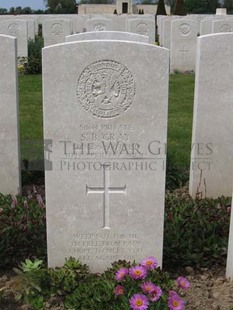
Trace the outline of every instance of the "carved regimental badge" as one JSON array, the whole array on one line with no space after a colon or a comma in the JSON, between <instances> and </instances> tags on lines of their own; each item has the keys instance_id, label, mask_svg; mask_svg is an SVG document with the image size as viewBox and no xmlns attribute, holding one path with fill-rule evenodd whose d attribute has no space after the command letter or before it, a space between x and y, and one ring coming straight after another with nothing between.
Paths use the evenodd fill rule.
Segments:
<instances>
[{"instance_id":1,"label":"carved regimental badge","mask_svg":"<svg viewBox=\"0 0 233 310\"><path fill-rule=\"evenodd\" d=\"M15 36L15 37L19 35L21 29L20 28L18 24L14 23L12 24L10 24L8 28L9 33L13 36Z\"/></svg>"},{"instance_id":2,"label":"carved regimental badge","mask_svg":"<svg viewBox=\"0 0 233 310\"><path fill-rule=\"evenodd\" d=\"M84 69L78 80L77 93L78 98L83 108L93 115L99 118L113 118L119 116L128 110L132 103L135 95L135 84L134 79L131 73L124 65L112 60L101 60L93 63Z\"/></svg>"},{"instance_id":3,"label":"carved regimental badge","mask_svg":"<svg viewBox=\"0 0 233 310\"><path fill-rule=\"evenodd\" d=\"M225 24L220 27L220 32L232 32L232 29L231 25L227 24Z\"/></svg>"},{"instance_id":4,"label":"carved regimental badge","mask_svg":"<svg viewBox=\"0 0 233 310\"><path fill-rule=\"evenodd\" d=\"M136 32L141 35L147 35L148 33L148 27L145 23L141 23L137 25Z\"/></svg>"},{"instance_id":5,"label":"carved regimental badge","mask_svg":"<svg viewBox=\"0 0 233 310\"><path fill-rule=\"evenodd\" d=\"M105 31L106 29L106 27L102 24L96 24L94 27L94 31Z\"/></svg>"},{"instance_id":6,"label":"carved regimental badge","mask_svg":"<svg viewBox=\"0 0 233 310\"><path fill-rule=\"evenodd\" d=\"M191 26L190 25L186 23L182 23L179 27L180 33L185 36L189 34L190 34L191 30Z\"/></svg>"},{"instance_id":7,"label":"carved regimental badge","mask_svg":"<svg viewBox=\"0 0 233 310\"><path fill-rule=\"evenodd\" d=\"M54 23L51 27L51 31L53 35L58 36L62 35L63 31L63 25L60 23Z\"/></svg>"}]
</instances>

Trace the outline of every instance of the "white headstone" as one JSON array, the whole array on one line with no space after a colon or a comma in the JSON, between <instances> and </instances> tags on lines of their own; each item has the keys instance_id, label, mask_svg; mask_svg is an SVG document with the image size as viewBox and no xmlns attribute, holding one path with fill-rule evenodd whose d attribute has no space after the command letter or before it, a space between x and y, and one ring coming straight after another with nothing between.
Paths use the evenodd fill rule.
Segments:
<instances>
[{"instance_id":1,"label":"white headstone","mask_svg":"<svg viewBox=\"0 0 233 310\"><path fill-rule=\"evenodd\" d=\"M4 35L0 35L0 57L1 61L0 80L0 154L0 193L5 194L11 194L15 195L20 192L20 171L19 148L19 122L18 99L18 90L17 67L17 57L16 38Z\"/></svg>"},{"instance_id":2,"label":"white headstone","mask_svg":"<svg viewBox=\"0 0 233 310\"><path fill-rule=\"evenodd\" d=\"M48 19L43 21L43 26L42 31L43 29L44 45L45 47L48 46L65 42L65 37L72 34L72 25L70 20L68 18L67 20L63 19Z\"/></svg>"},{"instance_id":3,"label":"white headstone","mask_svg":"<svg viewBox=\"0 0 233 310\"><path fill-rule=\"evenodd\" d=\"M196 54L196 45L197 39L198 25L197 21L189 19L180 19L171 21L171 34L170 57L170 71L173 72L176 70L183 71L195 70Z\"/></svg>"},{"instance_id":4,"label":"white headstone","mask_svg":"<svg viewBox=\"0 0 233 310\"><path fill-rule=\"evenodd\" d=\"M36 34L35 26L35 22L32 18L31 20L29 19L27 20L28 32L28 39L34 40L35 38L35 32Z\"/></svg>"},{"instance_id":5,"label":"white headstone","mask_svg":"<svg viewBox=\"0 0 233 310\"><path fill-rule=\"evenodd\" d=\"M71 35L66 37L66 42L78 41L87 40L118 40L133 41L137 42L148 43L149 38L147 36L135 34L133 33L124 32L112 31L94 31L92 32L88 32Z\"/></svg>"},{"instance_id":6,"label":"white headstone","mask_svg":"<svg viewBox=\"0 0 233 310\"><path fill-rule=\"evenodd\" d=\"M28 34L27 21L23 20L16 19L12 20L13 19L8 19L6 20L0 21L0 34L4 34L10 36L17 37L17 41L18 57L27 57L28 55Z\"/></svg>"},{"instance_id":7,"label":"white headstone","mask_svg":"<svg viewBox=\"0 0 233 310\"><path fill-rule=\"evenodd\" d=\"M201 21L200 35L202 35L211 34L212 32L212 24L214 20L215 19L206 19Z\"/></svg>"},{"instance_id":8,"label":"white headstone","mask_svg":"<svg viewBox=\"0 0 233 310\"><path fill-rule=\"evenodd\" d=\"M162 41L161 40L161 35L159 39L160 41L160 45L166 48L170 49L171 30L171 21L177 19L182 18L179 16L171 16L173 17L169 17L162 19L163 26L162 29L163 30Z\"/></svg>"},{"instance_id":9,"label":"white headstone","mask_svg":"<svg viewBox=\"0 0 233 310\"><path fill-rule=\"evenodd\" d=\"M138 261L148 255L154 255L162 264L165 179L165 150L167 126L168 80L169 53L167 49L144 43L105 40L72 42L43 49L43 77L44 127L45 139L52 139L53 148L51 155L53 169L46 172L46 191L48 258L48 266L62 266L66 257L72 256L89 265L93 271L103 271L114 261L121 259L134 260Z\"/></svg>"},{"instance_id":10,"label":"white headstone","mask_svg":"<svg viewBox=\"0 0 233 310\"><path fill-rule=\"evenodd\" d=\"M216 11L216 15L227 15L227 11L226 8L217 8Z\"/></svg>"},{"instance_id":11,"label":"white headstone","mask_svg":"<svg viewBox=\"0 0 233 310\"><path fill-rule=\"evenodd\" d=\"M233 176L233 149L232 145L233 127L232 117L233 113L233 104L232 106L233 96L232 80L233 64L233 33L226 33L222 34L215 34L198 37L197 59L196 78L194 108L191 163L190 174L190 194L194 197L197 195L204 197L218 197L222 195L230 196L232 192Z\"/></svg>"},{"instance_id":12,"label":"white headstone","mask_svg":"<svg viewBox=\"0 0 233 310\"><path fill-rule=\"evenodd\" d=\"M147 19L141 19L137 18L139 19L131 19L127 20L127 31L130 32L136 33L142 35L144 35L149 37L149 42L150 44L154 44L155 42L155 20Z\"/></svg>"}]
</instances>

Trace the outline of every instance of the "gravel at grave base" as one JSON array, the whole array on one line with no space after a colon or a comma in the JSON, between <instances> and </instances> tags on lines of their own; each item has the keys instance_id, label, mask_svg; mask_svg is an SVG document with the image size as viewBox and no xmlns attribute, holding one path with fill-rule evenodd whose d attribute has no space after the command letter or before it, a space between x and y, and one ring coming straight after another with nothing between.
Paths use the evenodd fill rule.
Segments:
<instances>
[{"instance_id":1,"label":"gravel at grave base","mask_svg":"<svg viewBox=\"0 0 233 310\"><path fill-rule=\"evenodd\" d=\"M231 310L233 307L233 282L227 281L224 277L225 272L225 268L220 268L211 270L203 269L199 271L194 271L191 267L187 267L186 270L187 277L191 284L191 288L186 292L185 292L183 297L187 302L184 310L192 310L196 309L201 310ZM14 277L13 273L4 275L3 273L0 273L0 288L7 287L3 292L3 298L0 302L0 310L31 310L30 306L20 304L15 302L13 293L12 292L12 285ZM52 299L46 303L44 310L52 309L55 310L62 310L65 308L61 305L57 305L57 300Z\"/></svg>"}]
</instances>

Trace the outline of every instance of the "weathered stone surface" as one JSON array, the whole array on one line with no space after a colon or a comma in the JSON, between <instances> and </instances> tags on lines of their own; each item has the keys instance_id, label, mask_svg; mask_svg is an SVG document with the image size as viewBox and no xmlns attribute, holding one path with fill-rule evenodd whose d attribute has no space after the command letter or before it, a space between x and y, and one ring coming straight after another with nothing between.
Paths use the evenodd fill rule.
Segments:
<instances>
[{"instance_id":1,"label":"weathered stone surface","mask_svg":"<svg viewBox=\"0 0 233 310\"><path fill-rule=\"evenodd\" d=\"M27 21L23 20L16 19L12 20L13 19L9 19L1 21L0 22L0 34L2 34L15 37L17 38L17 46L18 54L17 52L18 57L27 57L28 55L28 30Z\"/></svg>"},{"instance_id":2,"label":"weathered stone surface","mask_svg":"<svg viewBox=\"0 0 233 310\"><path fill-rule=\"evenodd\" d=\"M141 19L137 18L135 19L131 19L127 20L127 31L130 32L136 33L142 35L148 36L149 38L149 42L150 44L154 44L155 42L155 21L151 19Z\"/></svg>"},{"instance_id":3,"label":"weathered stone surface","mask_svg":"<svg viewBox=\"0 0 233 310\"><path fill-rule=\"evenodd\" d=\"M46 171L46 191L48 254L49 266L59 266L63 264L66 257L73 256L90 265L93 271L101 271L110 266L111 262L121 259L140 261L144 256L155 255L161 266L162 260L165 183L165 148L167 127L168 73L169 51L149 44L121 41L81 41L43 48L43 79L44 125L45 139L52 139L52 171Z\"/></svg>"},{"instance_id":4,"label":"weathered stone surface","mask_svg":"<svg viewBox=\"0 0 233 310\"><path fill-rule=\"evenodd\" d=\"M72 34L72 25L70 20L68 19L48 19L43 21L43 27L44 47L65 42L65 37Z\"/></svg>"},{"instance_id":5,"label":"weathered stone surface","mask_svg":"<svg viewBox=\"0 0 233 310\"><path fill-rule=\"evenodd\" d=\"M7 194L12 194L14 195L20 192L20 177L19 144L19 128L18 119L19 115L18 106L18 84L16 67L17 63L17 57L16 38L10 37L11 36L0 35L0 57L1 61L0 80L0 193Z\"/></svg>"},{"instance_id":6,"label":"weathered stone surface","mask_svg":"<svg viewBox=\"0 0 233 310\"><path fill-rule=\"evenodd\" d=\"M170 71L173 72L176 70L183 71L195 70L196 56L196 44L197 40L198 24L196 20L186 19L179 19L171 21L171 33L170 56Z\"/></svg>"},{"instance_id":7,"label":"weathered stone surface","mask_svg":"<svg viewBox=\"0 0 233 310\"><path fill-rule=\"evenodd\" d=\"M113 29L112 24L112 20L110 19L98 18L93 19L87 20L86 24L86 28L88 32L95 31L112 31Z\"/></svg>"},{"instance_id":8,"label":"weathered stone surface","mask_svg":"<svg viewBox=\"0 0 233 310\"><path fill-rule=\"evenodd\" d=\"M71 35L66 37L66 42L78 41L87 40L118 40L133 41L137 42L148 43L149 38L146 36L127 32L111 31L94 31L92 32L88 32Z\"/></svg>"},{"instance_id":9,"label":"weathered stone surface","mask_svg":"<svg viewBox=\"0 0 233 310\"><path fill-rule=\"evenodd\" d=\"M202 197L217 197L222 195L231 196L232 192L233 176L233 150L232 146L233 124L231 117L233 113L233 107L232 103L233 97L232 81L233 61L233 56L232 52L233 44L233 34L228 33L222 34L215 34L203 36L198 38L196 79L195 91L192 146L190 177L190 193L194 198L197 194Z\"/></svg>"}]
</instances>

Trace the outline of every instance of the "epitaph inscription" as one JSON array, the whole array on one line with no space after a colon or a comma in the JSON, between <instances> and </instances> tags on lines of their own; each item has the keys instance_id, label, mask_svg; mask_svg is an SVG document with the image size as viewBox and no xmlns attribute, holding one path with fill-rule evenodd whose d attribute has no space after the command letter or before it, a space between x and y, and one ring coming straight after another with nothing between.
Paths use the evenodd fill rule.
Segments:
<instances>
[{"instance_id":1,"label":"epitaph inscription","mask_svg":"<svg viewBox=\"0 0 233 310\"><path fill-rule=\"evenodd\" d=\"M73 239L71 242L71 246L69 250L69 255L77 257L82 261L88 263L97 261L110 262L116 261L123 258L127 260L134 260L136 254L139 254L143 252L142 245L139 238L136 234L127 234L121 233L117 234L103 233L97 233L82 234L78 233L73 235Z\"/></svg>"},{"instance_id":2,"label":"epitaph inscription","mask_svg":"<svg viewBox=\"0 0 233 310\"><path fill-rule=\"evenodd\" d=\"M79 101L84 109L96 117L108 119L119 116L128 110L133 102L135 94L135 84L134 79L131 73L124 65L112 60L101 60L91 64L83 70L78 80L77 90L77 94Z\"/></svg>"}]
</instances>

